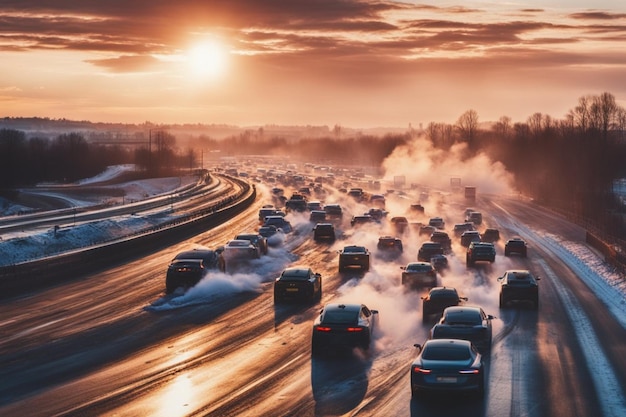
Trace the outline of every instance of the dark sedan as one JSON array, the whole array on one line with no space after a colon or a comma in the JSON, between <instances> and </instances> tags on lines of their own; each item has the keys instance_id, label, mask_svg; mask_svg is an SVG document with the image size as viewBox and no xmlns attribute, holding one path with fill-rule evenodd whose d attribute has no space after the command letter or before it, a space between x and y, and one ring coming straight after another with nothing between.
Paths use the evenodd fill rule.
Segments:
<instances>
[{"instance_id":1,"label":"dark sedan","mask_svg":"<svg viewBox=\"0 0 626 417\"><path fill-rule=\"evenodd\" d=\"M292 267L284 270L274 283L274 302L278 303L291 300L298 301L304 300L309 301L313 301L320 300L322 295L322 278L321 274L317 273L306 267Z\"/></svg>"},{"instance_id":2,"label":"dark sedan","mask_svg":"<svg viewBox=\"0 0 626 417\"><path fill-rule=\"evenodd\" d=\"M429 321L428 320L431 315L436 315L440 316L447 307L456 306L469 299L466 297L461 297L456 289L452 287L440 287L433 287L426 296L421 297L423 301L423 307L422 309L423 313L422 318L423 322Z\"/></svg>"},{"instance_id":3,"label":"dark sedan","mask_svg":"<svg viewBox=\"0 0 626 417\"><path fill-rule=\"evenodd\" d=\"M494 317L485 313L482 308L474 306L452 306L445 309L439 322L432 327L431 332L431 339L450 339L448 338L469 340L482 352L488 351L491 347L492 337L492 327L491 322Z\"/></svg>"},{"instance_id":4,"label":"dark sedan","mask_svg":"<svg viewBox=\"0 0 626 417\"><path fill-rule=\"evenodd\" d=\"M210 269L218 269L218 263L219 257L216 251L208 249L195 249L178 253L170 263L167 270L166 277L166 293L170 294L180 287L187 289L196 285L205 275Z\"/></svg>"},{"instance_id":5,"label":"dark sedan","mask_svg":"<svg viewBox=\"0 0 626 417\"><path fill-rule=\"evenodd\" d=\"M444 250L442 245L437 242L424 242L418 251L417 260L423 262L430 262L430 259L435 255L444 254Z\"/></svg>"},{"instance_id":6,"label":"dark sedan","mask_svg":"<svg viewBox=\"0 0 626 417\"><path fill-rule=\"evenodd\" d=\"M423 346L415 345L420 351L418 356L412 364L410 374L412 396L417 397L422 391L439 391L444 392L455 391L473 391L482 397L484 392L485 377L482 356L470 341L455 339L438 339L426 341Z\"/></svg>"},{"instance_id":7,"label":"dark sedan","mask_svg":"<svg viewBox=\"0 0 626 417\"><path fill-rule=\"evenodd\" d=\"M356 348L367 351L370 346L377 320L378 310L371 310L363 304L345 304L333 303L327 305L323 308L313 324L312 339L312 355L318 355L323 352L332 352L351 351Z\"/></svg>"},{"instance_id":8,"label":"dark sedan","mask_svg":"<svg viewBox=\"0 0 626 417\"><path fill-rule=\"evenodd\" d=\"M508 240L505 244L504 255L507 256L514 254L520 255L522 257L527 257L527 243L522 239L518 237L515 237Z\"/></svg>"},{"instance_id":9,"label":"dark sedan","mask_svg":"<svg viewBox=\"0 0 626 417\"><path fill-rule=\"evenodd\" d=\"M429 262L412 262L401 268L403 270L401 280L402 285L409 288L434 287L437 285L437 273L433 265Z\"/></svg>"},{"instance_id":10,"label":"dark sedan","mask_svg":"<svg viewBox=\"0 0 626 417\"><path fill-rule=\"evenodd\" d=\"M366 247L357 245L348 245L339 251L339 264L338 269L340 273L348 271L356 268L361 271L369 271L370 267L370 252Z\"/></svg>"},{"instance_id":11,"label":"dark sedan","mask_svg":"<svg viewBox=\"0 0 626 417\"><path fill-rule=\"evenodd\" d=\"M507 270L503 275L497 278L498 282L502 285L500 287L499 304L500 308L504 308L513 302L522 303L530 303L534 309L538 309L539 299L538 281L540 278L534 276L529 270Z\"/></svg>"}]
</instances>

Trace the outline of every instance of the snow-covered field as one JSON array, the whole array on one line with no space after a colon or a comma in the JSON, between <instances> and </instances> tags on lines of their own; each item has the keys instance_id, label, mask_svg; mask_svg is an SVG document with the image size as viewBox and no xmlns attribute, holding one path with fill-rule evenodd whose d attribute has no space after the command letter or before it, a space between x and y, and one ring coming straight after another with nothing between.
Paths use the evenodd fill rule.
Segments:
<instances>
[{"instance_id":1,"label":"snow-covered field","mask_svg":"<svg viewBox=\"0 0 626 417\"><path fill-rule=\"evenodd\" d=\"M56 254L120 238L165 222L171 220L173 216L169 208L165 208L161 211L156 211L149 214L120 216L112 219L82 223L69 222L60 226L56 231L52 228L11 232L0 235L0 266L15 264ZM131 202L169 193L196 180L192 177L171 177L166 178L139 180L114 185L115 188L124 190L124 201ZM115 178L124 172L133 169L133 165L121 165L112 167L95 177L79 181L80 185L95 184ZM29 211L30 208L10 203L6 200L0 199L0 216L12 216L19 212ZM76 207L82 207L102 203L102 201L94 201L93 197L82 199L64 197ZM45 191L46 195L63 196L61 186L58 192Z\"/></svg>"}]
</instances>

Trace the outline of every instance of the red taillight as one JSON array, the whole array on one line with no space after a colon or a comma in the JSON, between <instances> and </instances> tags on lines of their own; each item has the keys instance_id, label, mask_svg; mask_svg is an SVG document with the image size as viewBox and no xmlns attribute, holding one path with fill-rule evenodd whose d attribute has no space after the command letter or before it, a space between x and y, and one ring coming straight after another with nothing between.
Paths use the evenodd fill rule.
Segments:
<instances>
[{"instance_id":1,"label":"red taillight","mask_svg":"<svg viewBox=\"0 0 626 417\"><path fill-rule=\"evenodd\" d=\"M329 327L320 326L316 327L316 330L322 332L330 332L331 330L331 328Z\"/></svg>"},{"instance_id":2,"label":"red taillight","mask_svg":"<svg viewBox=\"0 0 626 417\"><path fill-rule=\"evenodd\" d=\"M363 328L361 327L348 327L347 330L349 332L359 332L363 331Z\"/></svg>"},{"instance_id":3,"label":"red taillight","mask_svg":"<svg viewBox=\"0 0 626 417\"><path fill-rule=\"evenodd\" d=\"M418 373L426 374L430 374L432 372L430 369L426 369L422 368L419 366L414 366L413 368L413 372Z\"/></svg>"},{"instance_id":4,"label":"red taillight","mask_svg":"<svg viewBox=\"0 0 626 417\"><path fill-rule=\"evenodd\" d=\"M467 370L461 370L460 369L459 374L480 374L480 370L478 369L469 369Z\"/></svg>"}]
</instances>

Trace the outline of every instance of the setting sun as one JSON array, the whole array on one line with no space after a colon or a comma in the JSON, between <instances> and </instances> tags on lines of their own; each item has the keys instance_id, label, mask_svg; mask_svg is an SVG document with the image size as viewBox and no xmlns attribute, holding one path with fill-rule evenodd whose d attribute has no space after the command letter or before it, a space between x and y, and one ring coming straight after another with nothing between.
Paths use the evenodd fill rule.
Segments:
<instances>
[{"instance_id":1,"label":"setting sun","mask_svg":"<svg viewBox=\"0 0 626 417\"><path fill-rule=\"evenodd\" d=\"M227 52L223 46L215 42L209 41L194 45L188 52L188 61L191 71L198 76L210 78L215 78L223 74L227 65Z\"/></svg>"}]
</instances>

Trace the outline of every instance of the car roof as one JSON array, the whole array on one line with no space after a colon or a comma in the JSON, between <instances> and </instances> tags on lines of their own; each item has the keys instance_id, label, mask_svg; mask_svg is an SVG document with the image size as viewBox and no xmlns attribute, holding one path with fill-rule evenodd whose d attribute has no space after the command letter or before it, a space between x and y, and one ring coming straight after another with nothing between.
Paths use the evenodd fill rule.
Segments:
<instances>
[{"instance_id":1,"label":"car roof","mask_svg":"<svg viewBox=\"0 0 626 417\"><path fill-rule=\"evenodd\" d=\"M343 251L348 252L359 252L368 250L363 246L353 245L348 245L343 248Z\"/></svg>"},{"instance_id":2,"label":"car roof","mask_svg":"<svg viewBox=\"0 0 626 417\"><path fill-rule=\"evenodd\" d=\"M235 239L240 240L246 240L249 238L257 238L259 237L258 233L254 233L250 232L252 233L242 233L237 235Z\"/></svg>"},{"instance_id":3,"label":"car roof","mask_svg":"<svg viewBox=\"0 0 626 417\"><path fill-rule=\"evenodd\" d=\"M505 276L517 279L534 279L534 275L528 270L516 269L518 270L509 270L505 271Z\"/></svg>"},{"instance_id":4,"label":"car roof","mask_svg":"<svg viewBox=\"0 0 626 417\"><path fill-rule=\"evenodd\" d=\"M202 259L212 256L216 254L214 250L208 249L194 249L192 250L184 251L177 254L173 259Z\"/></svg>"},{"instance_id":5,"label":"car roof","mask_svg":"<svg viewBox=\"0 0 626 417\"><path fill-rule=\"evenodd\" d=\"M461 339L447 339L441 338L443 339L429 339L425 342L424 346L428 346L437 348L441 348L448 347L452 345L463 346L468 348L471 346L471 342L467 340Z\"/></svg>"},{"instance_id":6,"label":"car roof","mask_svg":"<svg viewBox=\"0 0 626 417\"><path fill-rule=\"evenodd\" d=\"M453 287L438 286L440 287L434 287L428 292L432 295L433 294L451 294L458 295L458 291Z\"/></svg>"},{"instance_id":7,"label":"car roof","mask_svg":"<svg viewBox=\"0 0 626 417\"><path fill-rule=\"evenodd\" d=\"M307 267L299 267L295 266L297 267L291 267L284 269L283 273L281 273L285 275L296 276L305 277L309 275L311 271L311 269Z\"/></svg>"},{"instance_id":8,"label":"car roof","mask_svg":"<svg viewBox=\"0 0 626 417\"><path fill-rule=\"evenodd\" d=\"M230 240L227 244L227 246L232 246L230 247L237 246L250 246L251 244L249 240L241 239L232 239L234 240Z\"/></svg>"},{"instance_id":9,"label":"car roof","mask_svg":"<svg viewBox=\"0 0 626 417\"><path fill-rule=\"evenodd\" d=\"M470 243L470 246L475 247L494 247L495 249L495 245L493 243L489 242L476 242L476 241Z\"/></svg>"},{"instance_id":10,"label":"car roof","mask_svg":"<svg viewBox=\"0 0 626 417\"><path fill-rule=\"evenodd\" d=\"M352 311L357 312L361 310L362 304L354 303L329 303L324 306L324 310L326 311L330 311L335 310Z\"/></svg>"}]
</instances>

